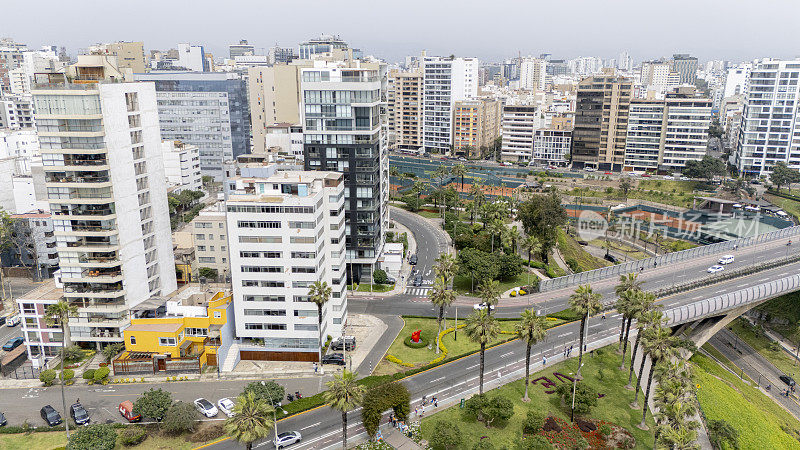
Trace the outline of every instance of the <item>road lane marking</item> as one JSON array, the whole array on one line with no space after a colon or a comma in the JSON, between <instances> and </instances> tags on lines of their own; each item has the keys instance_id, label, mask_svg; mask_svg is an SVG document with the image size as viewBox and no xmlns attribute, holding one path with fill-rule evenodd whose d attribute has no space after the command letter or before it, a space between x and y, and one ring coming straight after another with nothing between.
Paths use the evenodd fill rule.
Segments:
<instances>
[{"instance_id":1,"label":"road lane marking","mask_svg":"<svg viewBox=\"0 0 800 450\"><path fill-rule=\"evenodd\" d=\"M321 424L321 422L317 422L317 423L310 425L306 427L300 429L301 431L304 430L314 427L315 427Z\"/></svg>"}]
</instances>

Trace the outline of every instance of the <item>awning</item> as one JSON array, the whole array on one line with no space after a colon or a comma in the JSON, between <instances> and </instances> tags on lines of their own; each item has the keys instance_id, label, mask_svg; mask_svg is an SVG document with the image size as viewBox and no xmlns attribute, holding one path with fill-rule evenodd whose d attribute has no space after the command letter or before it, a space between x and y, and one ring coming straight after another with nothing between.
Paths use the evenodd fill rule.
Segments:
<instances>
[{"instance_id":1,"label":"awning","mask_svg":"<svg viewBox=\"0 0 800 450\"><path fill-rule=\"evenodd\" d=\"M194 342L190 340L186 340L180 345L180 349L185 349L191 346Z\"/></svg>"}]
</instances>

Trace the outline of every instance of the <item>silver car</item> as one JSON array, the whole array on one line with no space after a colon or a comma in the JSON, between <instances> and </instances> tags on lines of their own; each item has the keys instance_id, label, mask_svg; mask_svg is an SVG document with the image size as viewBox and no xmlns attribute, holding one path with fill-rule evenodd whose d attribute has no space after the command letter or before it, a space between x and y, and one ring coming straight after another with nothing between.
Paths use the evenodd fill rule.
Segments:
<instances>
[{"instance_id":1,"label":"silver car","mask_svg":"<svg viewBox=\"0 0 800 450\"><path fill-rule=\"evenodd\" d=\"M194 403L198 411L206 417L211 418L215 417L218 413L218 410L211 402L204 398L200 398L196 400L195 399Z\"/></svg>"},{"instance_id":2,"label":"silver car","mask_svg":"<svg viewBox=\"0 0 800 450\"><path fill-rule=\"evenodd\" d=\"M277 438L274 441L274 446L278 449L300 442L301 438L301 434L297 431L290 431L278 434Z\"/></svg>"}]
</instances>

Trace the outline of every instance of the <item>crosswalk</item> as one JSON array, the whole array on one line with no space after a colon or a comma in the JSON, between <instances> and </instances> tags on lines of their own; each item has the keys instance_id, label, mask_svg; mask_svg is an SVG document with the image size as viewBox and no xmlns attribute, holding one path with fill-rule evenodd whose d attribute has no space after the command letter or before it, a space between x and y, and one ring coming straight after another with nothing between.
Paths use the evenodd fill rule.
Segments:
<instances>
[{"instance_id":1,"label":"crosswalk","mask_svg":"<svg viewBox=\"0 0 800 450\"><path fill-rule=\"evenodd\" d=\"M431 287L407 287L405 291L405 293L409 295L420 296L427 296L429 291L431 290Z\"/></svg>"}]
</instances>

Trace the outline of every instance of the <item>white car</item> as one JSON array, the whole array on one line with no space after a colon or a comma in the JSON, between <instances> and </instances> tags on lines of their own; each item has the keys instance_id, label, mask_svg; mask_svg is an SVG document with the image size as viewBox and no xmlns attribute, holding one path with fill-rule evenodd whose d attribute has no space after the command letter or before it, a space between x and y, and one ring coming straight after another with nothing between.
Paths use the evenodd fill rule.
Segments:
<instances>
[{"instance_id":1,"label":"white car","mask_svg":"<svg viewBox=\"0 0 800 450\"><path fill-rule=\"evenodd\" d=\"M301 434L297 431L286 432L280 433L274 441L274 444L277 450L278 449L300 442L301 438Z\"/></svg>"},{"instance_id":2,"label":"white car","mask_svg":"<svg viewBox=\"0 0 800 450\"><path fill-rule=\"evenodd\" d=\"M716 265L709 267L707 270L708 273L716 273L724 270L724 267L721 265Z\"/></svg>"},{"instance_id":3,"label":"white car","mask_svg":"<svg viewBox=\"0 0 800 450\"><path fill-rule=\"evenodd\" d=\"M724 255L718 260L718 264L724 265L727 264L733 263L735 259L733 255Z\"/></svg>"},{"instance_id":4,"label":"white car","mask_svg":"<svg viewBox=\"0 0 800 450\"><path fill-rule=\"evenodd\" d=\"M199 398L194 401L195 406L200 413L209 418L213 418L217 415L219 411L211 402L204 398Z\"/></svg>"},{"instance_id":5,"label":"white car","mask_svg":"<svg viewBox=\"0 0 800 450\"><path fill-rule=\"evenodd\" d=\"M235 404L231 399L227 398L223 398L218 401L217 406L219 410L224 414L229 417L233 417L234 413L233 411Z\"/></svg>"},{"instance_id":6,"label":"white car","mask_svg":"<svg viewBox=\"0 0 800 450\"><path fill-rule=\"evenodd\" d=\"M662 177L666 180L674 180L674 177L673 176L666 175L666 176Z\"/></svg>"},{"instance_id":7,"label":"white car","mask_svg":"<svg viewBox=\"0 0 800 450\"><path fill-rule=\"evenodd\" d=\"M584 171L588 172L592 172L596 171L596 169L592 167L586 167L585 166Z\"/></svg>"},{"instance_id":8,"label":"white car","mask_svg":"<svg viewBox=\"0 0 800 450\"><path fill-rule=\"evenodd\" d=\"M688 181L691 179L685 176L681 176L679 179L682 181Z\"/></svg>"},{"instance_id":9,"label":"white car","mask_svg":"<svg viewBox=\"0 0 800 450\"><path fill-rule=\"evenodd\" d=\"M480 303L474 304L473 309L476 310L483 310L487 308L487 306L488 306L490 311L495 309L495 306L493 305L487 305L485 302Z\"/></svg>"}]
</instances>

